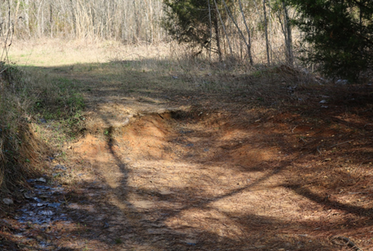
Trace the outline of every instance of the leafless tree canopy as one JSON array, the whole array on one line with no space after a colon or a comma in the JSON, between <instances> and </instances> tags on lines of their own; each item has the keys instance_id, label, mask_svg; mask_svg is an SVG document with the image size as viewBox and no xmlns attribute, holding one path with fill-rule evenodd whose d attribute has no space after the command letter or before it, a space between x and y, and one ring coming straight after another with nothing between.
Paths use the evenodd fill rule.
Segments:
<instances>
[{"instance_id":1,"label":"leafless tree canopy","mask_svg":"<svg viewBox=\"0 0 373 251\"><path fill-rule=\"evenodd\" d=\"M15 37L21 39L51 37L49 38L86 39L105 39L116 40L126 43L156 43L168 40L167 32L162 28L161 21L164 14L164 8L162 0L2 0L0 4L0 36L7 36L7 32L11 29ZM244 59L252 64L257 63L271 64L271 62L284 62L293 63L293 49L297 39L291 37L298 35L290 30L289 19L295 11L284 5L284 1L278 1L276 6L273 1L265 0L238 0L229 9L223 0L224 7L218 10L225 18L219 20L219 32L222 36L222 40L219 45L223 55ZM214 1L210 0L212 11L215 7Z\"/></svg>"},{"instance_id":2,"label":"leafless tree canopy","mask_svg":"<svg viewBox=\"0 0 373 251\"><path fill-rule=\"evenodd\" d=\"M165 38L165 33L160 27L160 18L162 15L162 0L136 0L132 1L114 0L8 0L3 0L0 4L0 21L1 27L10 25L15 28L15 36L25 38L30 37L41 37L45 36L54 37L81 38L98 38L121 40L128 43L135 43L141 41L153 42L161 40ZM9 6L12 14L11 23L9 24L5 19Z\"/></svg>"}]
</instances>

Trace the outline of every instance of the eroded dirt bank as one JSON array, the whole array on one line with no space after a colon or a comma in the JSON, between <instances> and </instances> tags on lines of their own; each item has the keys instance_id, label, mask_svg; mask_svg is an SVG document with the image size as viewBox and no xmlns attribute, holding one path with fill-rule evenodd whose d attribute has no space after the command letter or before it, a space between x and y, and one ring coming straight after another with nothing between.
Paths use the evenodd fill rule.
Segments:
<instances>
[{"instance_id":1,"label":"eroded dirt bank","mask_svg":"<svg viewBox=\"0 0 373 251\"><path fill-rule=\"evenodd\" d=\"M65 201L63 213L69 216L64 220L59 219L48 227L33 226L36 237L27 228L21 231L31 234L30 240L45 241L41 249L58 250L337 250L365 247L368 251L372 244L372 192L369 181L373 175L369 162L358 163L360 170L352 169L360 153L349 154L359 139L360 145L365 140L350 134L346 141L345 128L331 129L322 123L311 123L300 116L288 113L276 114L272 112L261 114L248 110L239 112L243 115L239 117L224 111L185 109L165 109L159 112L133 114L123 126L93 126L94 130L87 130L85 137L70 146L67 154L71 160L68 172L76 174L77 181L73 187L67 186L63 197ZM337 149L345 152L344 157L334 155ZM333 140L339 136L338 144ZM289 127L289 120L295 126ZM20 250L28 250L26 245Z\"/></svg>"},{"instance_id":2,"label":"eroded dirt bank","mask_svg":"<svg viewBox=\"0 0 373 251\"><path fill-rule=\"evenodd\" d=\"M338 136L339 130L328 130L304 120L299 116L287 114L265 114L264 123L253 114L241 118L215 111L181 111L150 114L139 117L127 126L110 130L104 135L89 135L71 148L74 155L92 169L105 186L104 203L111 205L101 217L108 225L108 234L103 239L122 240L123 244L117 246L118 249L130 248L149 250L307 250L332 250L342 248L355 248L359 245L370 245L370 239L360 238L372 232L371 206L369 180L372 174L368 167L364 177L351 169L351 157L333 159L333 151L326 152L329 146L319 149L323 142ZM297 121L297 126L288 129L284 122L290 120ZM352 236L360 242L354 247L346 245ZM328 170L331 161L340 167ZM325 157L319 158L319 151L324 151ZM294 151L300 144L303 151ZM357 195L353 203L350 195ZM328 179L334 179L333 184L328 183ZM92 181L82 179L83 184ZM305 140L316 144L305 144ZM365 189L356 192L357 187ZM104 210L97 207L98 212Z\"/></svg>"}]
</instances>

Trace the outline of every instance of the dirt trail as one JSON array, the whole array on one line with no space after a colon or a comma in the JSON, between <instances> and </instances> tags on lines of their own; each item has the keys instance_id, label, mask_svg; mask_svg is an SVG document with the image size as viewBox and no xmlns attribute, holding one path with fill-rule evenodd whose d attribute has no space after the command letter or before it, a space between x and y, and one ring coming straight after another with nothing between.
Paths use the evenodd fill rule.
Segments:
<instances>
[{"instance_id":1,"label":"dirt trail","mask_svg":"<svg viewBox=\"0 0 373 251\"><path fill-rule=\"evenodd\" d=\"M72 191L71 202L76 204L76 216L88 231L79 236L88 248L94 250L326 250L354 249L362 245L370 245L370 240L363 237L372 234L370 206L350 205L346 193L329 195L311 185L315 180L309 179L316 167L325 164L326 159L312 156L304 157L298 149L301 142L293 133L309 135L321 140L334 137L337 132L321 126L315 130L306 121L290 128L285 122L291 120L302 122L301 117L293 114L266 114L260 119L254 110L241 111L239 116L221 109L198 109L186 106L183 102L169 104L166 100L147 96L137 97L132 93L130 98L122 97L104 102L89 101L89 118L86 136L71 147L68 155L92 173L81 173L80 190ZM320 170L314 178L327 178L328 174ZM352 243L351 234L358 240L358 244ZM354 177L350 176L351 182L357 182Z\"/></svg>"},{"instance_id":2,"label":"dirt trail","mask_svg":"<svg viewBox=\"0 0 373 251\"><path fill-rule=\"evenodd\" d=\"M370 102L371 87L357 88L356 93L367 99L355 106L344 103L344 97L330 98L329 105L332 109L320 108L321 89L304 89L302 95L309 97L308 103L289 104L287 109L268 106L250 105L253 99L242 97L235 99L228 96L165 90L154 88L130 90L122 87L121 81L115 84L95 79L86 72L56 73L77 82L87 102L85 135L67 148L66 173L74 178L74 182L63 184L65 191L56 201L64 201L63 212L69 220L59 220L50 225L20 225L8 218L6 228L23 233L12 244L15 250L276 250L359 250L373 250L373 234L372 145L373 131L370 127L372 111L364 102ZM328 95L333 95L336 89L332 89Z\"/></svg>"}]
</instances>

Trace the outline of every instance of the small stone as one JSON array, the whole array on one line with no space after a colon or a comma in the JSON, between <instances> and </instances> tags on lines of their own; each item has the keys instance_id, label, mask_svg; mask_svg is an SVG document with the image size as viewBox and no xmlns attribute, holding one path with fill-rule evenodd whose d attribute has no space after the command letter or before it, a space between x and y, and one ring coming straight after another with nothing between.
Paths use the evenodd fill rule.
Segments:
<instances>
[{"instance_id":1,"label":"small stone","mask_svg":"<svg viewBox=\"0 0 373 251\"><path fill-rule=\"evenodd\" d=\"M4 198L3 201L6 205L9 205L14 204L13 200L9 198Z\"/></svg>"},{"instance_id":2,"label":"small stone","mask_svg":"<svg viewBox=\"0 0 373 251\"><path fill-rule=\"evenodd\" d=\"M336 84L342 85L346 85L348 82L349 81L344 79L340 79L336 81Z\"/></svg>"},{"instance_id":3,"label":"small stone","mask_svg":"<svg viewBox=\"0 0 373 251\"><path fill-rule=\"evenodd\" d=\"M55 215L53 214L55 213L50 210L43 210L38 212L39 215L50 216Z\"/></svg>"},{"instance_id":4,"label":"small stone","mask_svg":"<svg viewBox=\"0 0 373 251\"><path fill-rule=\"evenodd\" d=\"M57 169L62 170L66 170L68 169L64 166L59 164L55 166L54 169L55 170L59 170Z\"/></svg>"},{"instance_id":5,"label":"small stone","mask_svg":"<svg viewBox=\"0 0 373 251\"><path fill-rule=\"evenodd\" d=\"M185 242L187 245L193 246L197 245L197 240L193 239L186 239Z\"/></svg>"},{"instance_id":6,"label":"small stone","mask_svg":"<svg viewBox=\"0 0 373 251\"><path fill-rule=\"evenodd\" d=\"M35 195L33 192L29 191L25 193L24 192L24 196L26 199L30 199L36 196Z\"/></svg>"},{"instance_id":7,"label":"small stone","mask_svg":"<svg viewBox=\"0 0 373 251\"><path fill-rule=\"evenodd\" d=\"M175 194L173 192L165 189L166 190L161 190L159 193L162 195L168 195Z\"/></svg>"},{"instance_id":8,"label":"small stone","mask_svg":"<svg viewBox=\"0 0 373 251\"><path fill-rule=\"evenodd\" d=\"M37 181L41 182L46 183L46 179L41 177L42 178L35 179L35 181Z\"/></svg>"}]
</instances>

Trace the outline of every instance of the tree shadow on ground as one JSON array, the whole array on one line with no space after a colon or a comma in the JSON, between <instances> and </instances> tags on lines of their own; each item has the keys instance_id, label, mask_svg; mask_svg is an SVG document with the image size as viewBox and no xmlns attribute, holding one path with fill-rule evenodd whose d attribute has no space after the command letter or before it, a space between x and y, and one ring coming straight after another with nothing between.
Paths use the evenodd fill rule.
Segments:
<instances>
[{"instance_id":1,"label":"tree shadow on ground","mask_svg":"<svg viewBox=\"0 0 373 251\"><path fill-rule=\"evenodd\" d=\"M130 76L121 83L114 71L111 75L101 69L113 67L114 62L105 66L96 65L89 74L81 64L82 71L65 67L52 70L68 78L79 81L80 89L88 96L99 97L91 102L96 107L111 101L126 105L124 97L135 97L137 102L147 102L147 97L165 101L162 105L191 104L192 108L187 111L172 115L170 119L160 118L173 126L178 125L180 129L165 137L165 143L169 143L170 152L176 156L176 149L181 153L173 160L185 165L192 165L208 171L219 171L226 165L232 177L256 177L248 183L239 180L235 189L231 184L226 188L213 179L206 187L215 187L215 194L206 192L191 181L189 185L181 186L170 193L162 194L156 186L134 187L128 183L133 170L116 147L117 136L106 113L95 111L104 122L103 126L106 130L106 149L112 160L95 164L116 166L118 175L115 187L102 177L102 186L96 183L82 182L78 187L87 188L86 194L70 197L71 202L94 204L95 212L72 208L69 213L76 223L85 224L84 232L73 230L70 234L92 243L96 241L113 250L133 249L144 250L246 250L250 249L267 250L275 249L296 250L336 250L327 237L335 235L355 234L369 229L369 225L372 221L372 211L369 207L344 201L340 194L346 196L371 182L370 167L366 165L343 165L347 159L355 163L365 163L361 156L368 156L372 149L372 144L365 140L371 138L373 133L354 121L335 119L340 115L345 115L346 107L337 107L337 102L333 103L335 110L321 110L318 97L323 92L317 89L309 99L309 103L296 102L292 107L293 98L279 87L274 87L280 98L287 97L282 106L274 107L270 101L262 102L256 99L258 94L236 94L226 98L223 93L211 95L172 85L190 83L190 79L175 79L166 74L161 74L161 78L154 79L154 73L127 69L133 62L125 62L124 67ZM284 216L291 208L264 208L272 203L267 197L239 202L236 206L228 209L221 205L240 195L273 189L282 188L278 201L290 199L286 196L295 196L299 212ZM368 120L373 111L367 111L363 103L348 110L357 117L364 110L361 120ZM243 204L255 204L259 199L264 207L260 214L238 208ZM340 210L351 215L329 219L326 211L332 209ZM350 140L360 142L352 152L349 144L340 144ZM301 210L310 211L315 207L315 215L305 215ZM372 199L369 194L365 198L365 205L371 205ZM313 87L308 87L296 94L304 95ZM100 191L99 199L86 195ZM266 150L271 158L260 157ZM161 157L157 159L148 157L149 161L162 161ZM236 154L254 151L253 155ZM172 82L162 86L161 82L166 80ZM140 206L130 201L142 201ZM135 81L146 84L125 83ZM239 161L252 158L243 164ZM367 91L357 87L360 93ZM194 144L186 150L185 145ZM163 171L154 166L158 173ZM112 110L113 116L119 110ZM360 191L366 193L366 187ZM327 87L331 90L338 87Z\"/></svg>"}]
</instances>

